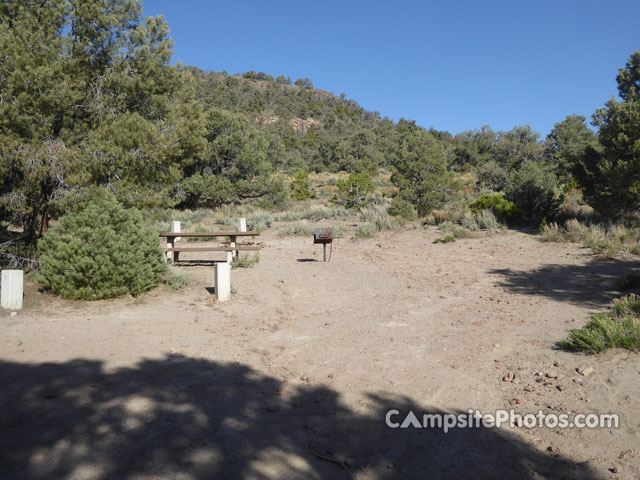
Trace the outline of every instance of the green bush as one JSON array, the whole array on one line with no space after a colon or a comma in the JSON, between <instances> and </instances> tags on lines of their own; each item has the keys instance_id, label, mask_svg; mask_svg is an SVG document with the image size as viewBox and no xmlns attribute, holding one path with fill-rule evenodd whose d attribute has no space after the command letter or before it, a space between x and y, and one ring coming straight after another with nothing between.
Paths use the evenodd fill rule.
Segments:
<instances>
[{"instance_id":1,"label":"green bush","mask_svg":"<svg viewBox=\"0 0 640 480\"><path fill-rule=\"evenodd\" d=\"M417 215L415 209L411 203L399 197L394 197L391 204L388 209L388 214L392 216L398 216L406 219L411 221L416 219Z\"/></svg>"},{"instance_id":2,"label":"green bush","mask_svg":"<svg viewBox=\"0 0 640 480\"><path fill-rule=\"evenodd\" d=\"M185 197L184 204L194 207L204 206L207 207L216 207L237 199L234 188L230 180L220 175L203 175L198 173L186 178L182 183L182 187Z\"/></svg>"},{"instance_id":3,"label":"green bush","mask_svg":"<svg viewBox=\"0 0 640 480\"><path fill-rule=\"evenodd\" d=\"M640 297L632 295L614 301L614 307L612 312L594 314L584 328L571 331L568 339L561 341L558 345L563 349L585 351L589 353L597 353L612 348L623 348L631 350L640 350Z\"/></svg>"},{"instance_id":4,"label":"green bush","mask_svg":"<svg viewBox=\"0 0 640 480\"><path fill-rule=\"evenodd\" d=\"M311 182L308 173L304 171L299 171L295 176L293 180L290 185L290 195L291 199L298 201L302 201L310 199L315 197L315 193L312 191Z\"/></svg>"},{"instance_id":5,"label":"green bush","mask_svg":"<svg viewBox=\"0 0 640 480\"><path fill-rule=\"evenodd\" d=\"M522 211L523 218L538 223L545 217L554 218L557 214L562 203L563 197L559 189L556 176L551 172L545 171L540 164L530 160L525 160L517 171L510 172L504 198L515 203Z\"/></svg>"},{"instance_id":6,"label":"green bush","mask_svg":"<svg viewBox=\"0 0 640 480\"><path fill-rule=\"evenodd\" d=\"M487 210L492 211L499 221L508 223L516 219L521 212L519 208L515 203L505 199L502 193L498 193L494 194L486 194L470 204L469 206L474 214L480 214L482 211Z\"/></svg>"},{"instance_id":7,"label":"green bush","mask_svg":"<svg viewBox=\"0 0 640 480\"><path fill-rule=\"evenodd\" d=\"M493 160L490 160L476 168L476 175L480 186L486 189L501 191L507 186L508 178L507 169Z\"/></svg>"},{"instance_id":8,"label":"green bush","mask_svg":"<svg viewBox=\"0 0 640 480\"><path fill-rule=\"evenodd\" d=\"M129 293L135 296L155 286L161 281L166 268L157 232L143 227L142 216L138 210L124 208L111 194L105 194L102 198L83 204L74 212L69 213L60 219L60 225L52 228L43 236L38 245L41 253L42 268L37 277L37 281L42 288L68 299L94 300L117 297Z\"/></svg>"},{"instance_id":9,"label":"green bush","mask_svg":"<svg viewBox=\"0 0 640 480\"><path fill-rule=\"evenodd\" d=\"M347 179L340 179L337 183L338 193L336 197L336 201L340 202L347 208L361 207L365 205L375 190L375 185L370 175L366 173L351 173Z\"/></svg>"}]
</instances>

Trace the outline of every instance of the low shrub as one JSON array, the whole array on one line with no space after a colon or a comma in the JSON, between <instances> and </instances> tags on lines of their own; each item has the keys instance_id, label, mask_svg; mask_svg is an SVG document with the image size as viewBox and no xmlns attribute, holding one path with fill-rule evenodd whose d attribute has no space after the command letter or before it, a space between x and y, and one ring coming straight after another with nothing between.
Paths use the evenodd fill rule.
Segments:
<instances>
[{"instance_id":1,"label":"low shrub","mask_svg":"<svg viewBox=\"0 0 640 480\"><path fill-rule=\"evenodd\" d=\"M468 238L473 238L479 235L463 227L457 226L458 227L454 227L452 231L452 235L457 239Z\"/></svg>"},{"instance_id":2,"label":"low shrub","mask_svg":"<svg viewBox=\"0 0 640 480\"><path fill-rule=\"evenodd\" d=\"M175 290L184 288L190 284L191 280L191 275L186 272L182 272L174 267L169 267L165 273L164 279L164 283L171 286Z\"/></svg>"},{"instance_id":3,"label":"low shrub","mask_svg":"<svg viewBox=\"0 0 640 480\"><path fill-rule=\"evenodd\" d=\"M441 243L449 243L454 242L456 241L456 237L453 235L446 235L446 236L442 238L438 238L433 241L434 244Z\"/></svg>"},{"instance_id":4,"label":"low shrub","mask_svg":"<svg viewBox=\"0 0 640 480\"><path fill-rule=\"evenodd\" d=\"M498 230L502 227L500 223L494 214L489 210L483 210L479 213L475 214L475 219L477 224L480 229L492 231L494 230Z\"/></svg>"},{"instance_id":5,"label":"low shrub","mask_svg":"<svg viewBox=\"0 0 640 480\"><path fill-rule=\"evenodd\" d=\"M394 218L390 216L384 208L380 207L374 207L372 208L362 210L360 217L362 222L372 225L375 231L392 230L399 227L400 225Z\"/></svg>"},{"instance_id":6,"label":"low shrub","mask_svg":"<svg viewBox=\"0 0 640 480\"><path fill-rule=\"evenodd\" d=\"M622 348L635 351L640 350L640 297L632 295L614 301L614 307L611 312L594 314L584 328L570 331L568 338L558 343L561 348L577 351L584 351L588 353L596 353L604 351L610 348Z\"/></svg>"},{"instance_id":7,"label":"low shrub","mask_svg":"<svg viewBox=\"0 0 640 480\"><path fill-rule=\"evenodd\" d=\"M522 212L520 208L515 203L508 200L500 193L493 194L488 194L484 195L469 205L471 211L475 214L480 214L484 211L491 211L498 220L504 223L510 223L516 220Z\"/></svg>"},{"instance_id":8,"label":"low shrub","mask_svg":"<svg viewBox=\"0 0 640 480\"><path fill-rule=\"evenodd\" d=\"M315 227L307 222L303 220L286 226L281 228L278 232L278 236L302 236L313 235L315 232Z\"/></svg>"},{"instance_id":9,"label":"low shrub","mask_svg":"<svg viewBox=\"0 0 640 480\"><path fill-rule=\"evenodd\" d=\"M144 228L141 212L124 208L111 193L105 193L102 197L81 205L75 210L61 217L59 225L51 228L42 238L38 244L41 255L42 268L37 277L38 284L44 289L68 299L94 300L117 297L129 293L136 296L154 287L161 281L166 267L157 231Z\"/></svg>"},{"instance_id":10,"label":"low shrub","mask_svg":"<svg viewBox=\"0 0 640 480\"><path fill-rule=\"evenodd\" d=\"M270 227L273 223L275 219L274 215L267 213L259 213L247 217L247 229L251 231L256 231L261 232L265 230Z\"/></svg>"},{"instance_id":11,"label":"low shrub","mask_svg":"<svg viewBox=\"0 0 640 480\"><path fill-rule=\"evenodd\" d=\"M253 256L238 256L234 258L231 263L231 269L244 268L251 268L260 261L260 257L258 253Z\"/></svg>"},{"instance_id":12,"label":"low shrub","mask_svg":"<svg viewBox=\"0 0 640 480\"><path fill-rule=\"evenodd\" d=\"M449 211L437 210L432 210L431 215L433 219L435 224L438 225L444 222L449 221L453 218L453 212Z\"/></svg>"},{"instance_id":13,"label":"low shrub","mask_svg":"<svg viewBox=\"0 0 640 480\"><path fill-rule=\"evenodd\" d=\"M553 222L542 224L540 230L541 240L547 242L562 242L566 241L564 236L559 227L557 223Z\"/></svg>"},{"instance_id":14,"label":"low shrub","mask_svg":"<svg viewBox=\"0 0 640 480\"><path fill-rule=\"evenodd\" d=\"M541 240L546 241L583 243L585 247L591 248L594 255L600 255L611 257L620 252L628 252L636 255L640 253L640 246L638 242L638 236L637 232L627 227L619 225L614 225L607 228L597 224L587 225L575 219L570 219L561 227L554 223L545 224L541 226Z\"/></svg>"},{"instance_id":15,"label":"low shrub","mask_svg":"<svg viewBox=\"0 0 640 480\"><path fill-rule=\"evenodd\" d=\"M592 250L593 254L608 257L612 257L616 255L620 250L620 248L608 240L606 239L597 239L593 240L587 241L584 245Z\"/></svg>"},{"instance_id":16,"label":"low shrub","mask_svg":"<svg viewBox=\"0 0 640 480\"><path fill-rule=\"evenodd\" d=\"M307 220L316 221L347 216L352 213L347 209L338 207L329 207L322 205L314 205L314 206L302 209L292 210L280 215L276 220L283 221L292 221Z\"/></svg>"},{"instance_id":17,"label":"low shrub","mask_svg":"<svg viewBox=\"0 0 640 480\"><path fill-rule=\"evenodd\" d=\"M372 238L375 233L375 226L369 223L360 223L356 229L355 234L355 238Z\"/></svg>"},{"instance_id":18,"label":"low shrub","mask_svg":"<svg viewBox=\"0 0 640 480\"><path fill-rule=\"evenodd\" d=\"M411 203L403 199L398 197L394 197L391 204L388 209L388 214L392 216L396 216L412 221L417 218L417 214L415 209Z\"/></svg>"},{"instance_id":19,"label":"low shrub","mask_svg":"<svg viewBox=\"0 0 640 480\"><path fill-rule=\"evenodd\" d=\"M334 239L343 238L346 236L347 232L346 228L342 226L337 226L339 227L332 227L333 233L333 237Z\"/></svg>"}]
</instances>

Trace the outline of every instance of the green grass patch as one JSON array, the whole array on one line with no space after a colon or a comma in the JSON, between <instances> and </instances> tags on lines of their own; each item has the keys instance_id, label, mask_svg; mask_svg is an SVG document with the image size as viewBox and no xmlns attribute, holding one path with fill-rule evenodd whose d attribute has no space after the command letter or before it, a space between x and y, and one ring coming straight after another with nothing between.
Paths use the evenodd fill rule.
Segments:
<instances>
[{"instance_id":1,"label":"green grass patch","mask_svg":"<svg viewBox=\"0 0 640 480\"><path fill-rule=\"evenodd\" d=\"M633 295L614 301L614 306L611 312L593 314L591 319L584 328L572 330L567 339L558 343L559 347L574 351L583 351L589 353L596 353L604 351L610 348L622 348L634 351L640 350L640 297Z\"/></svg>"},{"instance_id":2,"label":"green grass patch","mask_svg":"<svg viewBox=\"0 0 640 480\"><path fill-rule=\"evenodd\" d=\"M441 243L449 243L454 242L456 241L456 237L453 235L447 235L447 236L440 238L435 239L433 242L434 244Z\"/></svg>"}]
</instances>

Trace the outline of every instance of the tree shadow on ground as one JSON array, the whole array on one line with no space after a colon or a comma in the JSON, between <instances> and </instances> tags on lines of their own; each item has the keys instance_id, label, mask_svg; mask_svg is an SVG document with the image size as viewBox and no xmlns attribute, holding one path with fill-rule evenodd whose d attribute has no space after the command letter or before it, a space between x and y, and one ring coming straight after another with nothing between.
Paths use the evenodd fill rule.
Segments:
<instances>
[{"instance_id":1,"label":"tree shadow on ground","mask_svg":"<svg viewBox=\"0 0 640 480\"><path fill-rule=\"evenodd\" d=\"M550 264L531 270L494 269L487 273L502 275L503 279L498 285L505 287L514 293L549 297L557 301L572 302L598 308L608 305L612 299L620 296L624 293L619 290L618 284L627 274L640 272L640 262L628 259L596 259L584 265L564 265Z\"/></svg>"},{"instance_id":2,"label":"tree shadow on ground","mask_svg":"<svg viewBox=\"0 0 640 480\"><path fill-rule=\"evenodd\" d=\"M0 478L28 479L97 478L129 479L134 478L226 479L241 478L390 478L476 479L493 478L598 478L584 465L530 447L507 429L458 429L445 433L436 429L391 429L385 426L385 412L391 407L403 412L425 413L412 399L370 395L371 409L364 413L348 409L340 400L338 393L322 386L286 387L281 381L240 364L225 364L176 356L156 360L146 360L132 367L108 372L100 361L75 360L64 363L23 364L0 361L0 406L2 413L0 443Z\"/></svg>"}]
</instances>

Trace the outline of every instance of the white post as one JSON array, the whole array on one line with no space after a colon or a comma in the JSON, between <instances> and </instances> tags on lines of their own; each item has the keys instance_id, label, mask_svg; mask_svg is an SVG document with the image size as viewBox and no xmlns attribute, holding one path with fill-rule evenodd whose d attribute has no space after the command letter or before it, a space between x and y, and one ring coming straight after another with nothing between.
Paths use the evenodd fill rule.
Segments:
<instances>
[{"instance_id":1,"label":"white post","mask_svg":"<svg viewBox=\"0 0 640 480\"><path fill-rule=\"evenodd\" d=\"M171 224L171 232L174 233L180 233L181 231L181 222L179 221L172 221ZM176 242L181 240L181 237L176 237L175 240Z\"/></svg>"},{"instance_id":2,"label":"white post","mask_svg":"<svg viewBox=\"0 0 640 480\"><path fill-rule=\"evenodd\" d=\"M246 218L238 218L237 221L237 227L239 232L245 232L247 231ZM239 255L239 251L235 250L237 251L234 251L234 257L238 257ZM233 238L232 237L233 243L232 247L236 245L235 240L237 239Z\"/></svg>"},{"instance_id":3,"label":"white post","mask_svg":"<svg viewBox=\"0 0 640 480\"><path fill-rule=\"evenodd\" d=\"M216 298L220 301L225 301L230 299L231 291L230 270L231 272L230 264L225 262L219 262L215 264L214 275L214 285Z\"/></svg>"},{"instance_id":4,"label":"white post","mask_svg":"<svg viewBox=\"0 0 640 480\"><path fill-rule=\"evenodd\" d=\"M3 270L1 276L0 304L2 308L13 310L18 310L22 309L23 301L23 270Z\"/></svg>"},{"instance_id":5,"label":"white post","mask_svg":"<svg viewBox=\"0 0 640 480\"><path fill-rule=\"evenodd\" d=\"M181 233L181 221L172 221L171 224L171 230L170 228L171 233ZM179 252L167 252L167 260L173 263L179 261ZM168 248L175 248L177 243L181 237L172 237L168 243Z\"/></svg>"}]
</instances>

